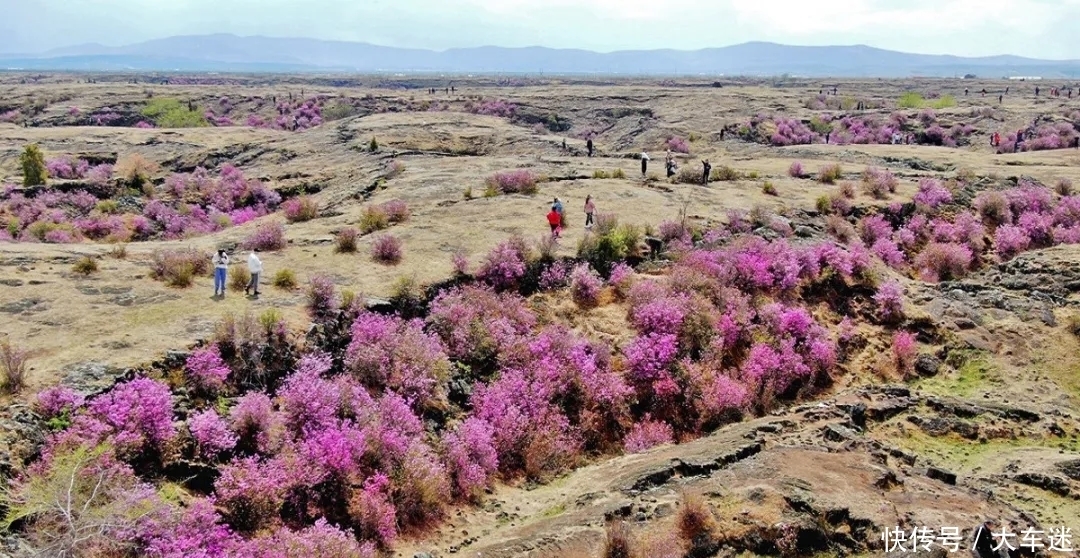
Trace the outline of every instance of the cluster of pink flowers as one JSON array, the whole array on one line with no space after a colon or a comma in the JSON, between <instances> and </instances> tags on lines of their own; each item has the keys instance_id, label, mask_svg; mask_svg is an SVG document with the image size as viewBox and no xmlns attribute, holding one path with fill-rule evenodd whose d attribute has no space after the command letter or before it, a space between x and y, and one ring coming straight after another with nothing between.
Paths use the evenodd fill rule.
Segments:
<instances>
[{"instance_id":1,"label":"cluster of pink flowers","mask_svg":"<svg viewBox=\"0 0 1080 558\"><path fill-rule=\"evenodd\" d=\"M670 136L665 142L665 148L673 152L682 153L689 153L690 149L689 142L684 138L677 136Z\"/></svg>"},{"instance_id":2,"label":"cluster of pink flowers","mask_svg":"<svg viewBox=\"0 0 1080 558\"><path fill-rule=\"evenodd\" d=\"M59 243L81 241L85 239L124 242L161 238L174 239L209 233L244 223L273 210L280 203L280 196L261 182L247 179L240 170L226 164L218 178L212 178L206 170L198 169L191 174L173 175L167 179L165 185L166 197L145 200L141 213L135 213L132 206L99 203L105 201L84 190L76 190L66 193L45 190L31 197L12 188L0 190L0 220L6 224L4 234L14 240ZM87 166L61 158L52 162L55 170L99 186L106 185L113 173L110 165Z\"/></svg>"},{"instance_id":3,"label":"cluster of pink flowers","mask_svg":"<svg viewBox=\"0 0 1080 558\"><path fill-rule=\"evenodd\" d=\"M526 253L522 243L512 239L501 243L488 254L476 275L482 281L499 290L508 290L514 288L524 276L526 271Z\"/></svg>"},{"instance_id":4,"label":"cluster of pink flowers","mask_svg":"<svg viewBox=\"0 0 1080 558\"><path fill-rule=\"evenodd\" d=\"M997 148L997 153L1012 153L1018 151L1032 151L1071 148L1080 134L1080 120L1076 123L1060 122L1052 124L1044 124L1025 131L1024 140L1018 144L1017 132L1012 132L1005 134Z\"/></svg>"},{"instance_id":5,"label":"cluster of pink flowers","mask_svg":"<svg viewBox=\"0 0 1080 558\"><path fill-rule=\"evenodd\" d=\"M506 194L523 193L531 193L535 191L538 177L532 171L525 169L518 170L498 172L489 177L486 182L488 186L494 189L498 192Z\"/></svg>"},{"instance_id":6,"label":"cluster of pink flowers","mask_svg":"<svg viewBox=\"0 0 1080 558\"><path fill-rule=\"evenodd\" d=\"M958 124L947 130L939 125L933 110L927 109L920 113L918 118L909 119L904 113L894 113L887 119L883 120L876 116L844 116L837 118L827 114L820 116L817 121L808 124L802 121L780 116L757 115L739 129L739 135L747 140L778 146L825 143L827 138L829 143L841 145L850 144L889 144L900 138L906 138L909 134L914 135L915 143L955 147L968 139L976 130L970 125Z\"/></svg>"},{"instance_id":7,"label":"cluster of pink flowers","mask_svg":"<svg viewBox=\"0 0 1080 558\"><path fill-rule=\"evenodd\" d=\"M515 104L502 99L487 99L478 104L467 107L468 111L475 114L496 116L510 118L514 116L517 108Z\"/></svg>"},{"instance_id":8,"label":"cluster of pink flowers","mask_svg":"<svg viewBox=\"0 0 1080 558\"><path fill-rule=\"evenodd\" d=\"M223 360L216 344L208 347L195 350L188 357L185 365L190 378L196 387L211 392L216 392L222 388L231 372L228 366Z\"/></svg>"}]
</instances>

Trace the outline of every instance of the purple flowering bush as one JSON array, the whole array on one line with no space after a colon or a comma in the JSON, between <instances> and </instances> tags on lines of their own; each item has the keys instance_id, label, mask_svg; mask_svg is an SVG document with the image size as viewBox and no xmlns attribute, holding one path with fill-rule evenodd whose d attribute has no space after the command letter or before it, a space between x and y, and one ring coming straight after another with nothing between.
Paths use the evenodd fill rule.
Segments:
<instances>
[{"instance_id":1,"label":"purple flowering bush","mask_svg":"<svg viewBox=\"0 0 1080 558\"><path fill-rule=\"evenodd\" d=\"M211 393L222 389L231 372L228 366L223 360L216 344L193 351L188 357L185 366L189 377L196 387Z\"/></svg>"}]
</instances>

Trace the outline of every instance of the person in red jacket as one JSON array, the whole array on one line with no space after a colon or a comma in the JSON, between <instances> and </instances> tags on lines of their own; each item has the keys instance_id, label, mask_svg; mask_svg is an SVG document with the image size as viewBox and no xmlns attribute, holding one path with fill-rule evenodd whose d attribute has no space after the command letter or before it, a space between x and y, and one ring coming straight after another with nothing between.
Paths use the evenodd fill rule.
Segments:
<instances>
[{"instance_id":1,"label":"person in red jacket","mask_svg":"<svg viewBox=\"0 0 1080 558\"><path fill-rule=\"evenodd\" d=\"M554 206L553 206L547 215L547 219L551 228L552 238L558 238L559 236L561 225L561 216Z\"/></svg>"}]
</instances>

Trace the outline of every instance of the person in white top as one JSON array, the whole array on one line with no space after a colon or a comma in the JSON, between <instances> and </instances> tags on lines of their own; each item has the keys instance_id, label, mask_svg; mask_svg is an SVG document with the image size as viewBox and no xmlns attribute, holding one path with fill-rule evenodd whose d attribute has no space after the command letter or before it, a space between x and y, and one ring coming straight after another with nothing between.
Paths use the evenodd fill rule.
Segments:
<instances>
[{"instance_id":1,"label":"person in white top","mask_svg":"<svg viewBox=\"0 0 1080 558\"><path fill-rule=\"evenodd\" d=\"M258 289L259 281L259 277L262 271L262 263L257 254L257 250L253 249L251 253L248 257L248 268L251 275L251 279L248 285L245 289L245 295L252 291L256 298L260 294Z\"/></svg>"},{"instance_id":2,"label":"person in white top","mask_svg":"<svg viewBox=\"0 0 1080 558\"><path fill-rule=\"evenodd\" d=\"M643 178L646 174L647 170L647 166L649 159L647 152L643 151L640 156L641 160L641 171Z\"/></svg>"},{"instance_id":3,"label":"person in white top","mask_svg":"<svg viewBox=\"0 0 1080 558\"><path fill-rule=\"evenodd\" d=\"M214 267L214 287L215 289L214 296L220 296L224 297L225 291L227 268L230 260L224 249L219 249L212 259Z\"/></svg>"}]
</instances>

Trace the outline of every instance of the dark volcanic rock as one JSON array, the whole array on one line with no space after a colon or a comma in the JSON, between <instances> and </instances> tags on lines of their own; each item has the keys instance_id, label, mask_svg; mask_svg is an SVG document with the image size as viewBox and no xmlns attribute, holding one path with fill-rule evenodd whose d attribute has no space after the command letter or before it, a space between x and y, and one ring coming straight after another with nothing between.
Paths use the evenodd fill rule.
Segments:
<instances>
[{"instance_id":1,"label":"dark volcanic rock","mask_svg":"<svg viewBox=\"0 0 1080 558\"><path fill-rule=\"evenodd\" d=\"M100 363L89 362L70 366L66 369L62 380L62 384L86 396L96 395L110 388L120 378L125 375L125 371L116 367Z\"/></svg>"},{"instance_id":2,"label":"dark volcanic rock","mask_svg":"<svg viewBox=\"0 0 1080 558\"><path fill-rule=\"evenodd\" d=\"M916 359L914 366L917 373L922 376L933 376L937 375L942 364L939 358L932 355L923 353L919 355Z\"/></svg>"},{"instance_id":3,"label":"dark volcanic rock","mask_svg":"<svg viewBox=\"0 0 1080 558\"><path fill-rule=\"evenodd\" d=\"M1022 473L1013 477L1017 482L1042 489L1063 496L1068 496L1071 491L1070 487L1067 481L1061 478L1037 473Z\"/></svg>"},{"instance_id":4,"label":"dark volcanic rock","mask_svg":"<svg viewBox=\"0 0 1080 558\"><path fill-rule=\"evenodd\" d=\"M957 477L956 474L940 468L934 467L929 467L927 471L927 476L950 485L955 485L957 481Z\"/></svg>"}]
</instances>

